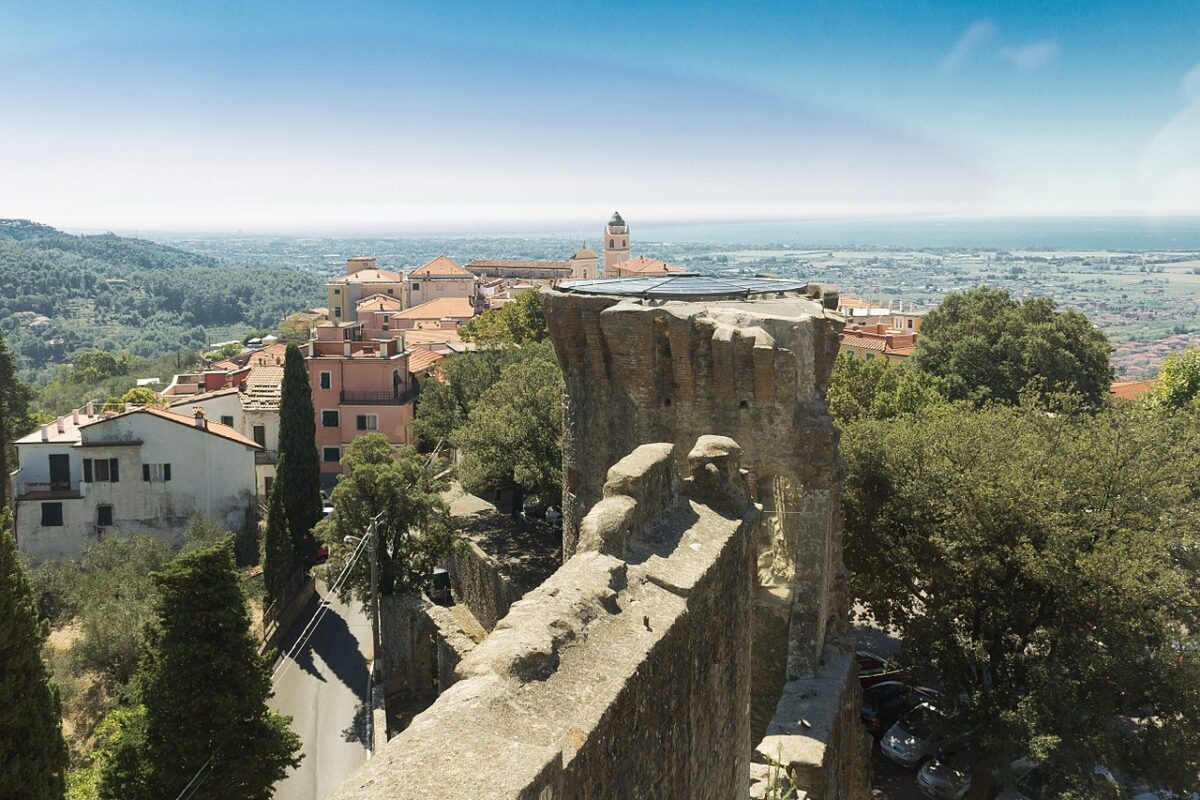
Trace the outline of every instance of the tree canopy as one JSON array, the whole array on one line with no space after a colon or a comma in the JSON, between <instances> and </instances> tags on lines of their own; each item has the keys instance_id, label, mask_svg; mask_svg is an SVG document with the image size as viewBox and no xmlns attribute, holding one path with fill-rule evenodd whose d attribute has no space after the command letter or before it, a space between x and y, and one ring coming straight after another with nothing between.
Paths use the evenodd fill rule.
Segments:
<instances>
[{"instance_id":1,"label":"tree canopy","mask_svg":"<svg viewBox=\"0 0 1200 800\"><path fill-rule=\"evenodd\" d=\"M538 289L530 289L517 294L513 300L500 308L474 317L458 330L463 341L473 342L483 347L515 345L544 341L547 336L546 322L542 310Z\"/></svg>"},{"instance_id":2,"label":"tree canopy","mask_svg":"<svg viewBox=\"0 0 1200 800\"><path fill-rule=\"evenodd\" d=\"M435 477L423 456L411 448L394 449L383 434L373 433L356 437L346 448L341 462L350 472L341 477L332 495L333 509L331 520L322 524L321 534L331 547L330 570L338 574L358 544L343 541L348 536L357 539L365 536L373 518L379 515L379 591L384 595L413 593L422 590L434 568L442 563L456 542L456 532L441 494L448 486L448 481ZM350 574L342 594L348 598L353 591L364 603L369 597L369 553L364 553Z\"/></svg>"},{"instance_id":3,"label":"tree canopy","mask_svg":"<svg viewBox=\"0 0 1200 800\"><path fill-rule=\"evenodd\" d=\"M910 363L878 359L866 360L849 353L842 353L837 356L831 376L827 396L830 412L836 422L843 426L861 419L891 419L902 415L914 413L935 404L947 402L945 385L943 381L917 369Z\"/></svg>"},{"instance_id":4,"label":"tree canopy","mask_svg":"<svg viewBox=\"0 0 1200 800\"><path fill-rule=\"evenodd\" d=\"M16 365L4 339L0 335L0 508L7 508L10 487L8 477L12 471L16 462L16 452L12 442L26 432L31 394L29 388L17 379Z\"/></svg>"},{"instance_id":5,"label":"tree canopy","mask_svg":"<svg viewBox=\"0 0 1200 800\"><path fill-rule=\"evenodd\" d=\"M1034 407L935 405L900 422L864 420L847 427L842 444L848 470L845 499L846 555L854 594L878 623L899 631L907 658L940 684L946 698L965 698L961 714L945 724L952 733L972 732L970 753L980 792L986 792L989 771L1031 754L1064 781L1057 796L1072 797L1097 762L1120 768L1130 777L1181 791L1200 789L1200 664L1193 644L1183 644L1200 629L1200 584L1196 579L1200 544L1200 426L1192 415L1158 416L1132 405L1086 414L1048 413Z\"/></svg>"},{"instance_id":6,"label":"tree canopy","mask_svg":"<svg viewBox=\"0 0 1200 800\"><path fill-rule=\"evenodd\" d=\"M275 783L299 761L300 740L288 727L288 720L267 708L266 701L271 696L270 655L258 655L258 643L250 630L250 619L239 584L230 541L226 540L181 554L154 578L159 594L137 677L139 706L118 712L106 727L100 749L99 797L105 800L155 800L177 796L207 762L207 777L190 796L207 800L269 800Z\"/></svg>"},{"instance_id":7,"label":"tree canopy","mask_svg":"<svg viewBox=\"0 0 1200 800\"><path fill-rule=\"evenodd\" d=\"M562 373L547 342L522 347L522 358L505 367L494 384L485 390L471 409L465 421L451 436L451 442L462 452L457 472L465 488L475 491L514 484L528 491L554 497L562 491L562 397L564 389Z\"/></svg>"},{"instance_id":8,"label":"tree canopy","mask_svg":"<svg viewBox=\"0 0 1200 800\"><path fill-rule=\"evenodd\" d=\"M982 403L992 399L1017 404L1023 390L1031 386L1045 397L1072 393L1095 407L1107 398L1112 375L1109 359L1110 348L1106 336L1078 311L1057 311L1054 301L1046 296L1014 300L1007 291L982 286L963 292L952 292L923 319L913 360L917 368L945 381L948 397Z\"/></svg>"},{"instance_id":9,"label":"tree canopy","mask_svg":"<svg viewBox=\"0 0 1200 800\"><path fill-rule=\"evenodd\" d=\"M1151 396L1152 403L1166 409L1180 409L1192 404L1200 391L1200 349L1191 348L1185 351L1168 356L1160 368L1158 376L1159 382Z\"/></svg>"},{"instance_id":10,"label":"tree canopy","mask_svg":"<svg viewBox=\"0 0 1200 800\"><path fill-rule=\"evenodd\" d=\"M16 543L10 532L11 520L7 508L0 507L0 766L0 797L36 800L58 800L64 796L68 752L61 730L61 710L58 694L51 685L40 651L47 634L45 622L41 620L26 574L18 558Z\"/></svg>"}]
</instances>

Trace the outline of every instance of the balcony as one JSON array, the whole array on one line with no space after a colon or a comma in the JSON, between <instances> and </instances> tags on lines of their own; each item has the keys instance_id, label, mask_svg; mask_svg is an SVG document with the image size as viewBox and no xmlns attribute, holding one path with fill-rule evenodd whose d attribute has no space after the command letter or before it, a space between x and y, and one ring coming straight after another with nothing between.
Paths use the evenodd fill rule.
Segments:
<instances>
[{"instance_id":1,"label":"balcony","mask_svg":"<svg viewBox=\"0 0 1200 800\"><path fill-rule=\"evenodd\" d=\"M415 386L402 392L350 392L344 391L340 392L340 400L342 404L353 405L403 405L413 402L418 394Z\"/></svg>"},{"instance_id":2,"label":"balcony","mask_svg":"<svg viewBox=\"0 0 1200 800\"><path fill-rule=\"evenodd\" d=\"M47 482L18 481L16 485L16 500L33 500L76 499L82 497L79 482L75 481Z\"/></svg>"},{"instance_id":3,"label":"balcony","mask_svg":"<svg viewBox=\"0 0 1200 800\"><path fill-rule=\"evenodd\" d=\"M276 464L278 455L276 450L263 450L255 452L255 465L272 465Z\"/></svg>"}]
</instances>

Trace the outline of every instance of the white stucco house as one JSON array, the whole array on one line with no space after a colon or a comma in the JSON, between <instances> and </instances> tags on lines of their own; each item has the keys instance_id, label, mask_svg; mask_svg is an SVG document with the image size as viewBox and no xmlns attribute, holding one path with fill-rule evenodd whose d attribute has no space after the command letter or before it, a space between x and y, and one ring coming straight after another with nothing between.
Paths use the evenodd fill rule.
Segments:
<instances>
[{"instance_id":1,"label":"white stucco house","mask_svg":"<svg viewBox=\"0 0 1200 800\"><path fill-rule=\"evenodd\" d=\"M198 513L232 531L240 531L251 517L256 499L255 455L265 449L251 438L200 413L187 415L154 407L138 408L117 414L96 414L90 404L16 441L19 468L11 477L16 539L20 553L33 562L79 557L85 543L110 535L151 534L173 544L179 544L189 519Z\"/></svg>"},{"instance_id":2,"label":"white stucco house","mask_svg":"<svg viewBox=\"0 0 1200 800\"><path fill-rule=\"evenodd\" d=\"M283 371L283 366L267 365L255 365L250 368L238 385L204 393L180 397L171 402L171 410L191 416L195 408L203 409L207 418L228 426L257 443L262 449L255 454L256 490L260 502L266 502L276 471L279 430L279 412Z\"/></svg>"}]
</instances>

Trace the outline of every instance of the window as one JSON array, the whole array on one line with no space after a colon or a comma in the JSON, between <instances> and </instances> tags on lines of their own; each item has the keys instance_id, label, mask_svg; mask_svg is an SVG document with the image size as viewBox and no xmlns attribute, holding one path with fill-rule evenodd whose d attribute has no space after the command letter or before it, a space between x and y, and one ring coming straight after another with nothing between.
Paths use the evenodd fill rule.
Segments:
<instances>
[{"instance_id":1,"label":"window","mask_svg":"<svg viewBox=\"0 0 1200 800\"><path fill-rule=\"evenodd\" d=\"M341 317L342 313L342 311L340 307L334 307L333 311L335 317Z\"/></svg>"},{"instance_id":2,"label":"window","mask_svg":"<svg viewBox=\"0 0 1200 800\"><path fill-rule=\"evenodd\" d=\"M322 410L322 427L338 427L340 424L340 416L338 410Z\"/></svg>"},{"instance_id":3,"label":"window","mask_svg":"<svg viewBox=\"0 0 1200 800\"><path fill-rule=\"evenodd\" d=\"M340 295L340 288L335 288L334 287L333 292L335 295Z\"/></svg>"},{"instance_id":4,"label":"window","mask_svg":"<svg viewBox=\"0 0 1200 800\"><path fill-rule=\"evenodd\" d=\"M411 285L412 290L416 291L420 289L420 282L418 281L414 281Z\"/></svg>"},{"instance_id":5,"label":"window","mask_svg":"<svg viewBox=\"0 0 1200 800\"><path fill-rule=\"evenodd\" d=\"M221 424L231 427L233 427L234 423L234 419L232 415L221 415L220 420Z\"/></svg>"},{"instance_id":6,"label":"window","mask_svg":"<svg viewBox=\"0 0 1200 800\"><path fill-rule=\"evenodd\" d=\"M337 447L323 447L323 461L328 462L338 462L340 459L340 449Z\"/></svg>"},{"instance_id":7,"label":"window","mask_svg":"<svg viewBox=\"0 0 1200 800\"><path fill-rule=\"evenodd\" d=\"M63 525L62 502L41 503L41 526L56 527Z\"/></svg>"},{"instance_id":8,"label":"window","mask_svg":"<svg viewBox=\"0 0 1200 800\"><path fill-rule=\"evenodd\" d=\"M252 429L252 437L256 443L265 448L266 446L266 442L265 425L254 425Z\"/></svg>"},{"instance_id":9,"label":"window","mask_svg":"<svg viewBox=\"0 0 1200 800\"><path fill-rule=\"evenodd\" d=\"M331 389L331 372L325 371L321 371L319 378L319 384L321 389Z\"/></svg>"},{"instance_id":10,"label":"window","mask_svg":"<svg viewBox=\"0 0 1200 800\"><path fill-rule=\"evenodd\" d=\"M143 464L143 480L148 482L151 481L165 482L171 480L171 463L162 463L160 464Z\"/></svg>"},{"instance_id":11,"label":"window","mask_svg":"<svg viewBox=\"0 0 1200 800\"><path fill-rule=\"evenodd\" d=\"M385 317L382 323L382 330L386 331L390 330L390 319Z\"/></svg>"},{"instance_id":12,"label":"window","mask_svg":"<svg viewBox=\"0 0 1200 800\"><path fill-rule=\"evenodd\" d=\"M119 474L118 459L113 458L109 459L83 459L84 483L101 482L119 482Z\"/></svg>"},{"instance_id":13,"label":"window","mask_svg":"<svg viewBox=\"0 0 1200 800\"><path fill-rule=\"evenodd\" d=\"M913 320L908 318L907 323L907 327L911 329L912 327L913 329Z\"/></svg>"},{"instance_id":14,"label":"window","mask_svg":"<svg viewBox=\"0 0 1200 800\"><path fill-rule=\"evenodd\" d=\"M390 295L394 295L394 289L392 288L388 288L387 290L387 294Z\"/></svg>"},{"instance_id":15,"label":"window","mask_svg":"<svg viewBox=\"0 0 1200 800\"><path fill-rule=\"evenodd\" d=\"M356 429L360 431L374 431L378 429L378 415L374 414L359 414L356 418Z\"/></svg>"},{"instance_id":16,"label":"window","mask_svg":"<svg viewBox=\"0 0 1200 800\"><path fill-rule=\"evenodd\" d=\"M97 506L97 515L96 524L101 527L113 526L113 506L105 504Z\"/></svg>"},{"instance_id":17,"label":"window","mask_svg":"<svg viewBox=\"0 0 1200 800\"><path fill-rule=\"evenodd\" d=\"M611 239L609 241L609 248L611 249L615 247L615 240Z\"/></svg>"}]
</instances>

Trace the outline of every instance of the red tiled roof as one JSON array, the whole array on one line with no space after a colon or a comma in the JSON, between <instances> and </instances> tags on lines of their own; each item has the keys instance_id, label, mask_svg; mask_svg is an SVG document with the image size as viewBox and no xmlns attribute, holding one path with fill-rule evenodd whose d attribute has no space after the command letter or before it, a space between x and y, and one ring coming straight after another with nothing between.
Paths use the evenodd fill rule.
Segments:
<instances>
[{"instance_id":1,"label":"red tiled roof","mask_svg":"<svg viewBox=\"0 0 1200 800\"><path fill-rule=\"evenodd\" d=\"M440 255L414 271L409 275L424 277L451 276L474 277L472 273L460 266L451 259L443 255Z\"/></svg>"},{"instance_id":2,"label":"red tiled roof","mask_svg":"<svg viewBox=\"0 0 1200 800\"><path fill-rule=\"evenodd\" d=\"M443 354L424 349L419 349L410 353L408 360L408 368L410 373L418 373L429 369L446 357Z\"/></svg>"},{"instance_id":3,"label":"red tiled roof","mask_svg":"<svg viewBox=\"0 0 1200 800\"><path fill-rule=\"evenodd\" d=\"M564 271L570 271L571 267L566 261L513 260L485 259L474 259L465 266L469 270L473 267L481 269L498 268L521 269L527 268L540 269L550 269Z\"/></svg>"},{"instance_id":4,"label":"red tiled roof","mask_svg":"<svg viewBox=\"0 0 1200 800\"><path fill-rule=\"evenodd\" d=\"M404 280L400 273L378 269L363 269L352 274L340 277L330 282L335 283L400 283Z\"/></svg>"},{"instance_id":5,"label":"red tiled roof","mask_svg":"<svg viewBox=\"0 0 1200 800\"><path fill-rule=\"evenodd\" d=\"M639 256L614 265L614 269L619 272L638 274L664 274L674 272L684 272L683 268L660 260L643 256Z\"/></svg>"},{"instance_id":6,"label":"red tiled roof","mask_svg":"<svg viewBox=\"0 0 1200 800\"><path fill-rule=\"evenodd\" d=\"M194 416L182 414L172 411L152 406L147 406L116 414L80 427L86 427L108 421L119 417L142 413L147 413L160 418L196 429ZM205 432L258 449L263 449L259 444L230 427L210 420L206 420Z\"/></svg>"},{"instance_id":7,"label":"red tiled roof","mask_svg":"<svg viewBox=\"0 0 1200 800\"><path fill-rule=\"evenodd\" d=\"M361 311L390 310L399 310L403 309L403 302L398 298L393 295L389 295L380 293L376 293L364 298L356 303L356 309Z\"/></svg>"},{"instance_id":8,"label":"red tiled roof","mask_svg":"<svg viewBox=\"0 0 1200 800\"><path fill-rule=\"evenodd\" d=\"M470 298L462 297L446 297L432 300L393 314L392 318L407 319L440 319L448 317L455 318L470 318L474 316L475 310Z\"/></svg>"}]
</instances>

